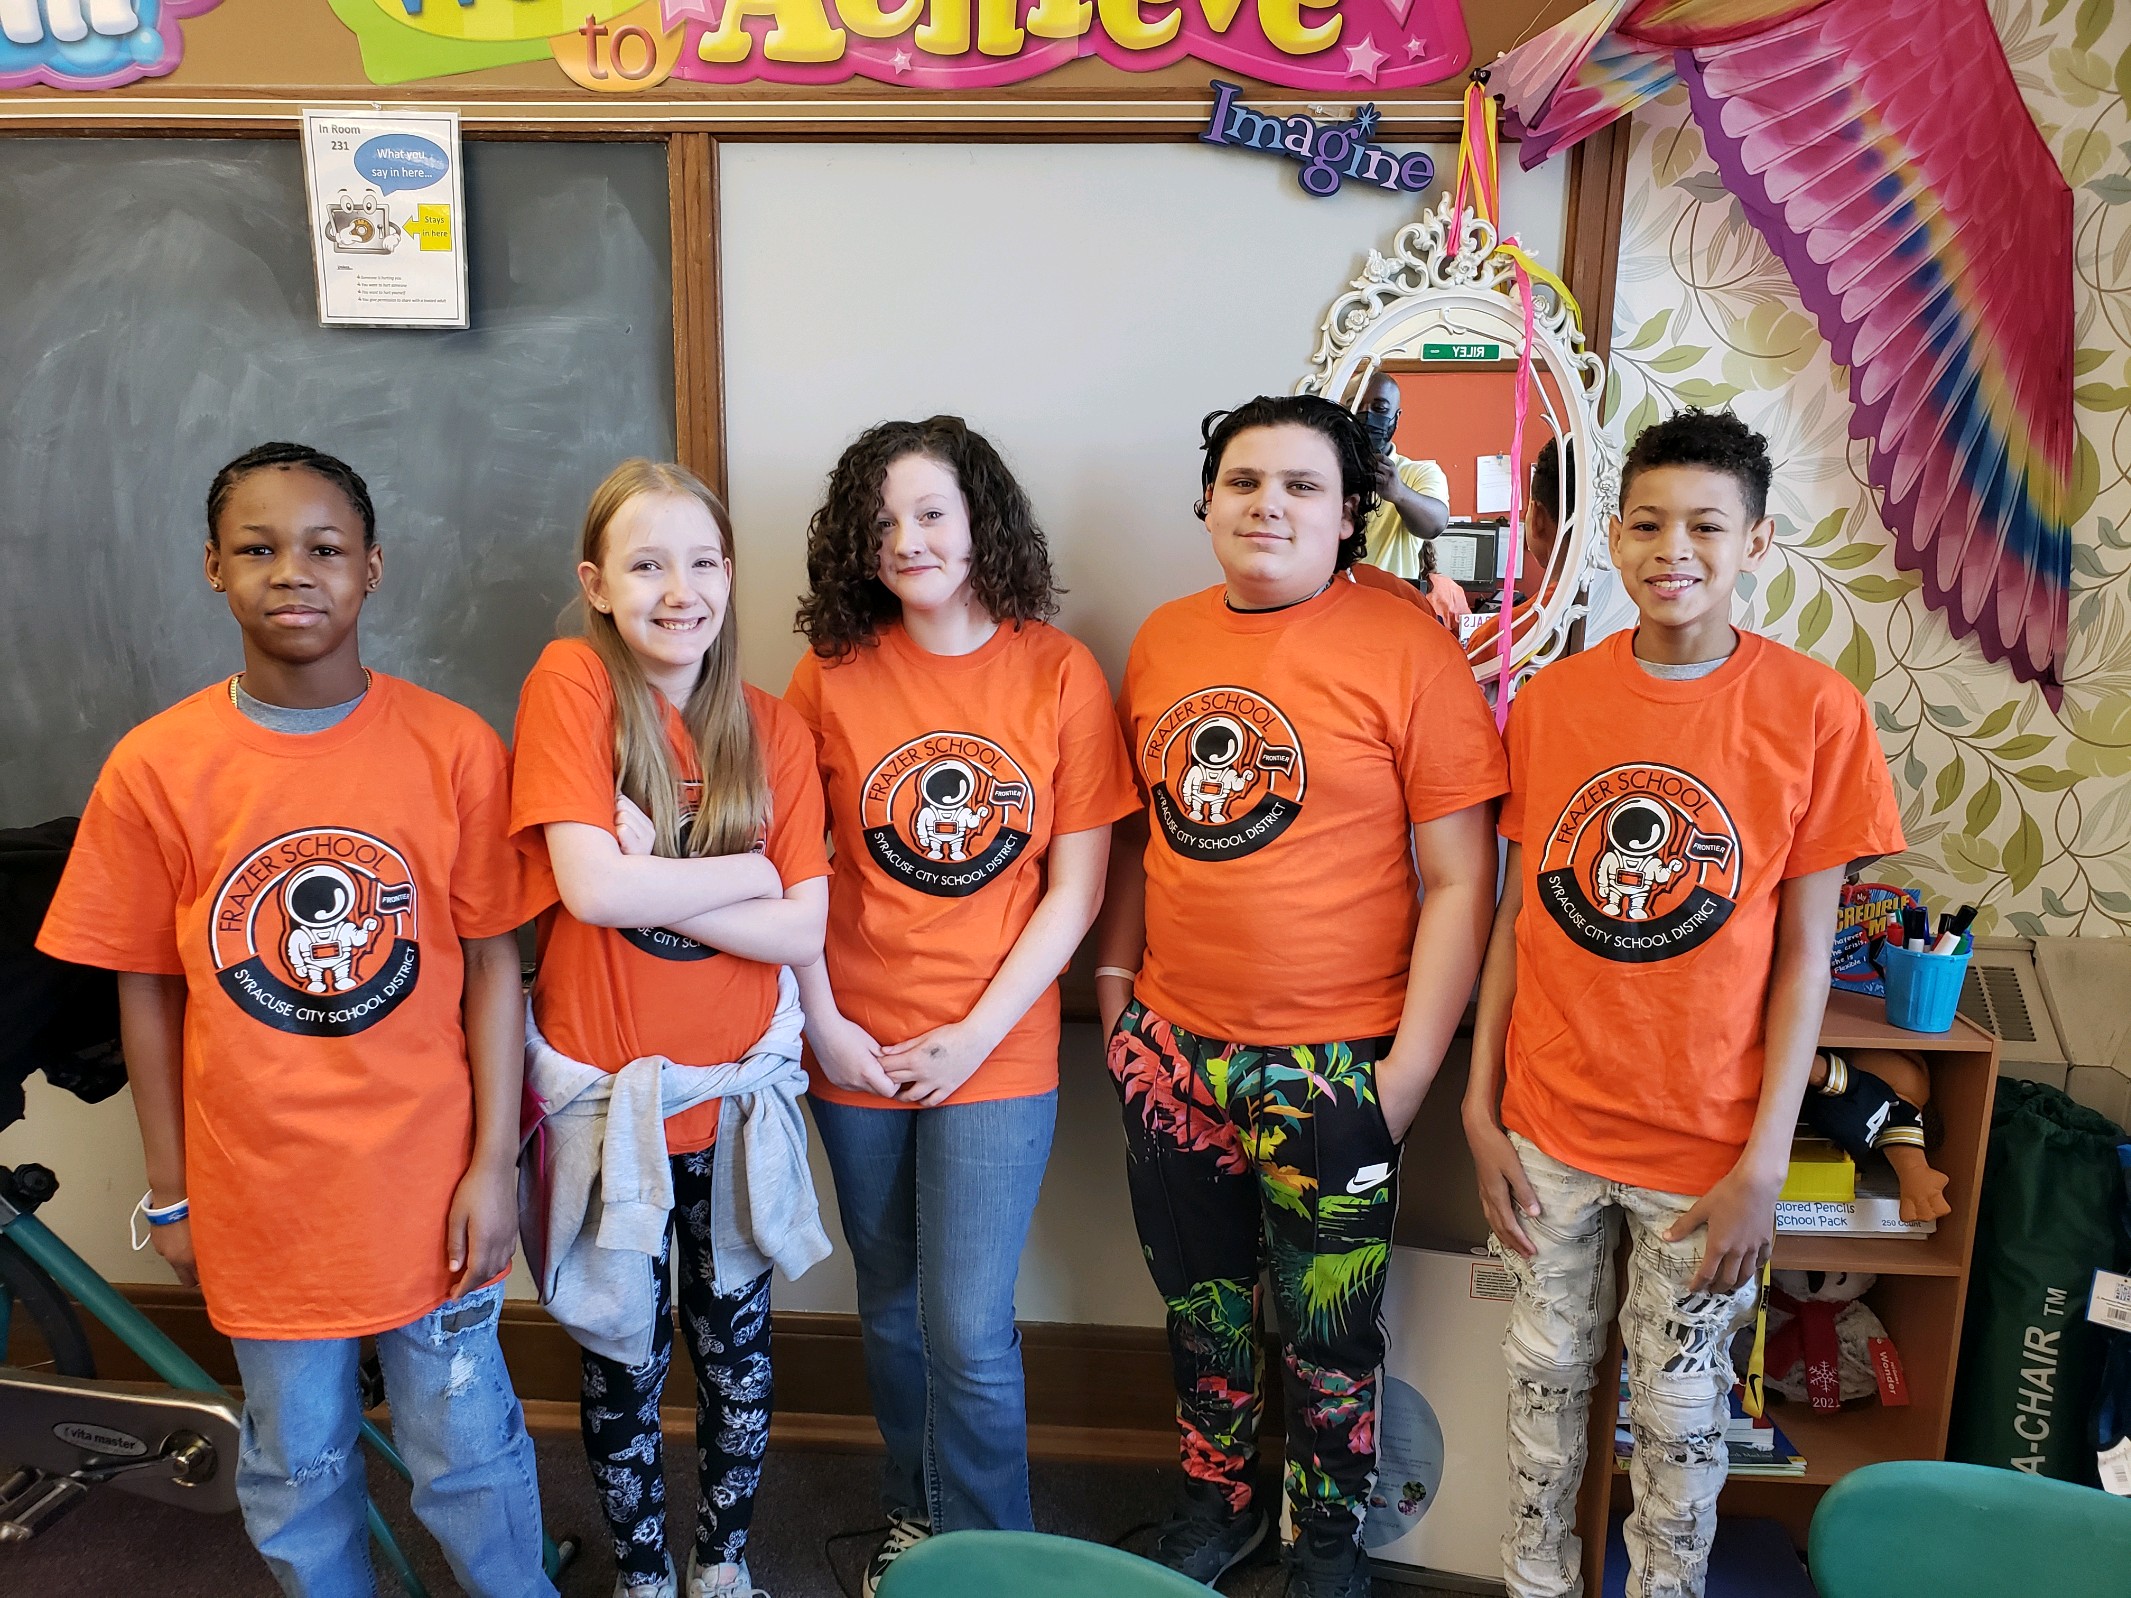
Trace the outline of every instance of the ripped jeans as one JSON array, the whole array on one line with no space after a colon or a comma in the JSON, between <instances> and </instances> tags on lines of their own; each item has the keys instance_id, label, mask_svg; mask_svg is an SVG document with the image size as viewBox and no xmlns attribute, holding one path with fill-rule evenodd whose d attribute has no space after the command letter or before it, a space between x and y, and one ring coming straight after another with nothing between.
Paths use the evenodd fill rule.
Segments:
<instances>
[{"instance_id":1,"label":"ripped jeans","mask_svg":"<svg viewBox=\"0 0 2131 1598\"><path fill-rule=\"evenodd\" d=\"M1732 1332L1753 1311L1757 1286L1750 1282L1733 1295L1685 1291L1703 1257L1705 1232L1668 1244L1662 1234L1697 1200L1596 1177L1554 1160L1521 1135L1511 1135L1543 1213L1523 1222L1537 1252L1529 1262L1491 1239L1491 1246L1519 1284L1503 1346L1511 1379L1508 1412L1511 1524L1503 1543L1505 1581L1511 1598L1582 1598L1581 1541L1574 1529L1577 1492L1586 1461L1592 1376L1615 1306L1612 1248L1616 1225L1624 1222L1628 1237L1627 1290L1621 1313L1635 1446L1630 1471L1635 1506L1623 1529L1630 1567L1625 1598L1701 1598L1727 1460L1724 1437L1734 1376L1729 1349Z\"/></svg>"},{"instance_id":2,"label":"ripped jeans","mask_svg":"<svg viewBox=\"0 0 2131 1598\"><path fill-rule=\"evenodd\" d=\"M375 1338L392 1412L391 1433L413 1476L412 1509L440 1544L454 1577L473 1598L553 1598L555 1589L543 1571L541 1517L532 1444L498 1344L497 1328L505 1288L498 1281ZM364 1463L359 1441L358 1339L258 1340L232 1340L246 1395L236 1485L247 1531L289 1598L371 1598L375 1590L369 1555Z\"/></svg>"}]
</instances>

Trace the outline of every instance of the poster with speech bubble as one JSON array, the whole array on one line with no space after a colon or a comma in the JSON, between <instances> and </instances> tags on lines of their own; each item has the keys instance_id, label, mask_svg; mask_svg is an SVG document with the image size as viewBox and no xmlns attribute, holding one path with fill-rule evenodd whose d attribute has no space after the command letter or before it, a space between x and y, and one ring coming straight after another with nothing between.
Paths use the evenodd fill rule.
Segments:
<instances>
[{"instance_id":1,"label":"poster with speech bubble","mask_svg":"<svg viewBox=\"0 0 2131 1598\"><path fill-rule=\"evenodd\" d=\"M308 222L316 271L320 322L324 325L463 329L469 324L459 117L453 112L308 109L302 115Z\"/></svg>"}]
</instances>

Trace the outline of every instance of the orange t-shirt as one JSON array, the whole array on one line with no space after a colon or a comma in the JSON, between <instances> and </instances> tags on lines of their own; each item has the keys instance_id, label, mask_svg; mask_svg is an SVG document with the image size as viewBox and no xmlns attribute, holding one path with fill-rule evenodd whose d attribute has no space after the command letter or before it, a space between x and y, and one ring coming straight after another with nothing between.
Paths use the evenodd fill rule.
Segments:
<instances>
[{"instance_id":1,"label":"orange t-shirt","mask_svg":"<svg viewBox=\"0 0 2131 1598\"><path fill-rule=\"evenodd\" d=\"M1441 622L1456 634L1459 619L1471 612L1470 602L1462 586L1438 570L1429 576L1425 602Z\"/></svg>"},{"instance_id":2,"label":"orange t-shirt","mask_svg":"<svg viewBox=\"0 0 2131 1598\"><path fill-rule=\"evenodd\" d=\"M182 1072L191 1230L206 1308L216 1329L235 1337L288 1340L354 1337L406 1325L450 1298L444 1225L472 1149L473 1091L462 1022L462 940L501 935L522 921L518 861L507 840L508 770L501 740L468 709L378 672L361 704L337 726L307 736L274 733L244 718L221 681L146 722L120 741L101 773L37 944L54 958L121 971L184 976L187 990Z\"/></svg>"},{"instance_id":3,"label":"orange t-shirt","mask_svg":"<svg viewBox=\"0 0 2131 1598\"><path fill-rule=\"evenodd\" d=\"M876 643L832 665L809 653L795 669L786 698L816 735L836 853L826 951L829 976L840 1010L882 1043L898 1043L968 1015L1010 953L1045 891L1044 860L1053 837L1111 824L1137 806L1103 673L1086 647L1053 626L1002 624L982 648L962 657L935 656L918 647L898 623L882 626ZM1027 1011L980 1067L945 1103L958 1104L1036 1095L1058 1084L1059 1004L1055 985ZM837 1103L873 1108L904 1107L874 1095L844 1091L825 1079L809 1051L810 1092Z\"/></svg>"},{"instance_id":4,"label":"orange t-shirt","mask_svg":"<svg viewBox=\"0 0 2131 1598\"><path fill-rule=\"evenodd\" d=\"M1425 595L1415 583L1366 562L1357 562L1349 567L1345 575L1356 586L1373 589L1392 594L1436 619L1440 619L1429 595Z\"/></svg>"},{"instance_id":5,"label":"orange t-shirt","mask_svg":"<svg viewBox=\"0 0 2131 1598\"><path fill-rule=\"evenodd\" d=\"M1836 672L1785 646L1742 632L1735 653L1710 676L1689 682L1654 678L1633 659L1631 631L1540 670L1513 703L1507 734L1513 783L1500 831L1523 846L1523 903L1516 926L1518 980L1508 1036L1503 1121L1557 1159L1592 1174L1661 1191L1702 1194L1733 1167L1749 1136L1761 1095L1765 1018L1782 882L1904 847L1897 805L1864 698Z\"/></svg>"},{"instance_id":6,"label":"orange t-shirt","mask_svg":"<svg viewBox=\"0 0 2131 1598\"><path fill-rule=\"evenodd\" d=\"M549 861L544 826L571 821L613 831L616 800L613 691L605 666L584 640L566 637L548 644L522 688L514 739L511 833L529 860L530 907L540 911L540 959L533 997L535 1023L563 1055L613 1073L651 1053L691 1066L735 1062L758 1040L775 1012L779 968L721 952L661 928L604 928L577 921L560 902ZM827 874L820 791L806 727L775 697L745 685L770 786L772 810L763 848L786 886ZM707 1149L715 1140L720 1101L713 1099L666 1120L668 1151L677 1155ZM667 731L682 774L681 810L692 814L701 776L696 754L679 712L668 704Z\"/></svg>"},{"instance_id":7,"label":"orange t-shirt","mask_svg":"<svg viewBox=\"0 0 2131 1598\"><path fill-rule=\"evenodd\" d=\"M1342 1041L1392 1034L1401 1020L1419 901L1409 827L1496 797L1507 787L1503 752L1488 708L1454 639L1401 600L1337 580L1318 596L1284 610L1246 614L1229 609L1219 586L1160 607L1132 644L1119 703L1129 752L1150 805L1151 834L1146 853L1146 951L1135 994L1161 1015L1203 1036L1259 1044Z\"/></svg>"},{"instance_id":8,"label":"orange t-shirt","mask_svg":"<svg viewBox=\"0 0 2131 1598\"><path fill-rule=\"evenodd\" d=\"M1500 616L1497 612L1483 616L1464 644L1469 656L1475 656L1482 651L1500 651ZM1530 624L1539 609L1539 601L1535 598L1516 602L1511 613L1511 636L1513 649L1524 642Z\"/></svg>"}]
</instances>

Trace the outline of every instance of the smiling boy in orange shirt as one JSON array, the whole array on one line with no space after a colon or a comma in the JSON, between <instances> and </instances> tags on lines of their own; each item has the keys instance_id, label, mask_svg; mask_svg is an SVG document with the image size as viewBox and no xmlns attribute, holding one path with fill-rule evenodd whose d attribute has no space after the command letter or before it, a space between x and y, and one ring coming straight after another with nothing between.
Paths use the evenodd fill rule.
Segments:
<instances>
[{"instance_id":1,"label":"smiling boy in orange shirt","mask_svg":"<svg viewBox=\"0 0 2131 1598\"><path fill-rule=\"evenodd\" d=\"M1737 577L1765 557L1774 529L1764 510L1771 472L1765 442L1732 415L1688 411L1644 431L1629 454L1609 544L1640 626L1542 670L1515 702L1506 732L1512 777L1499 828L1509 843L1505 886L1483 972L1464 1115L1495 1248L1519 1281L1504 1351L1510 1366L1511 1529L1504 1541L1505 1580L1513 1598L1560 1598L1582 1591L1572 1515L1584 1461L1593 1366L1614 1302L1609 1240L1617 1216L1629 1234L1628 1289L1621 1317L1629 1367L1635 1508L1626 1525L1630 1598L1682 1598L1701 1594L1726 1457L1731 1332L1751 1309L1823 1013L1840 882L1850 861L1904 847L1891 785L1863 696L1829 667L1730 624Z\"/></svg>"}]
</instances>

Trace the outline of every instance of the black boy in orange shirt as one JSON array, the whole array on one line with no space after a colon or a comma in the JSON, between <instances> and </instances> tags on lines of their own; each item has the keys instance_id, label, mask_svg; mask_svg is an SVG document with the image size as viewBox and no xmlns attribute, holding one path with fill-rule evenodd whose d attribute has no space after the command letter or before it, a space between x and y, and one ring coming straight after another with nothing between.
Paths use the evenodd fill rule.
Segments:
<instances>
[{"instance_id":1,"label":"black boy in orange shirt","mask_svg":"<svg viewBox=\"0 0 2131 1598\"><path fill-rule=\"evenodd\" d=\"M249 1535L288 1592L370 1591L357 1372L360 1339L374 1334L418 1515L439 1540L461 1586L482 1598L548 1598L532 1447L496 1340L503 1284L516 1241L515 1164L524 1036L515 930L522 917L519 869L506 837L511 792L503 744L470 710L362 665L357 621L384 573L368 487L344 462L299 444L265 443L222 468L208 493L205 574L242 629L244 668L150 719L120 741L99 778L38 944L53 957L118 971L123 1039L150 1187L142 1202L158 1252L232 1341L245 1392L244 1445L235 1480Z\"/></svg>"},{"instance_id":2,"label":"black boy in orange shirt","mask_svg":"<svg viewBox=\"0 0 2131 1598\"><path fill-rule=\"evenodd\" d=\"M1688 411L1644 431L1629 454L1609 546L1641 625L1540 671L1514 703L1507 729L1512 788L1502 810L1507 876L1483 974L1464 1117L1496 1250L1519 1280L1509 1331L1512 1528L1504 1543L1505 1580L1514 1598L1559 1598L1581 1589L1573 1511L1584 1462L1592 1369L1615 1299L1607 1244L1616 1215L1624 1219L1630 1248L1622 1326L1628 1353L1636 1508L1626 1526L1631 1598L1700 1594L1724 1471L1732 1329L1751 1309L1825 1004L1839 885L1850 862L1903 847L1890 781L1864 698L1831 668L1730 624L1737 577L1764 557L1774 531L1764 509L1771 471L1764 440L1731 415Z\"/></svg>"}]
</instances>

